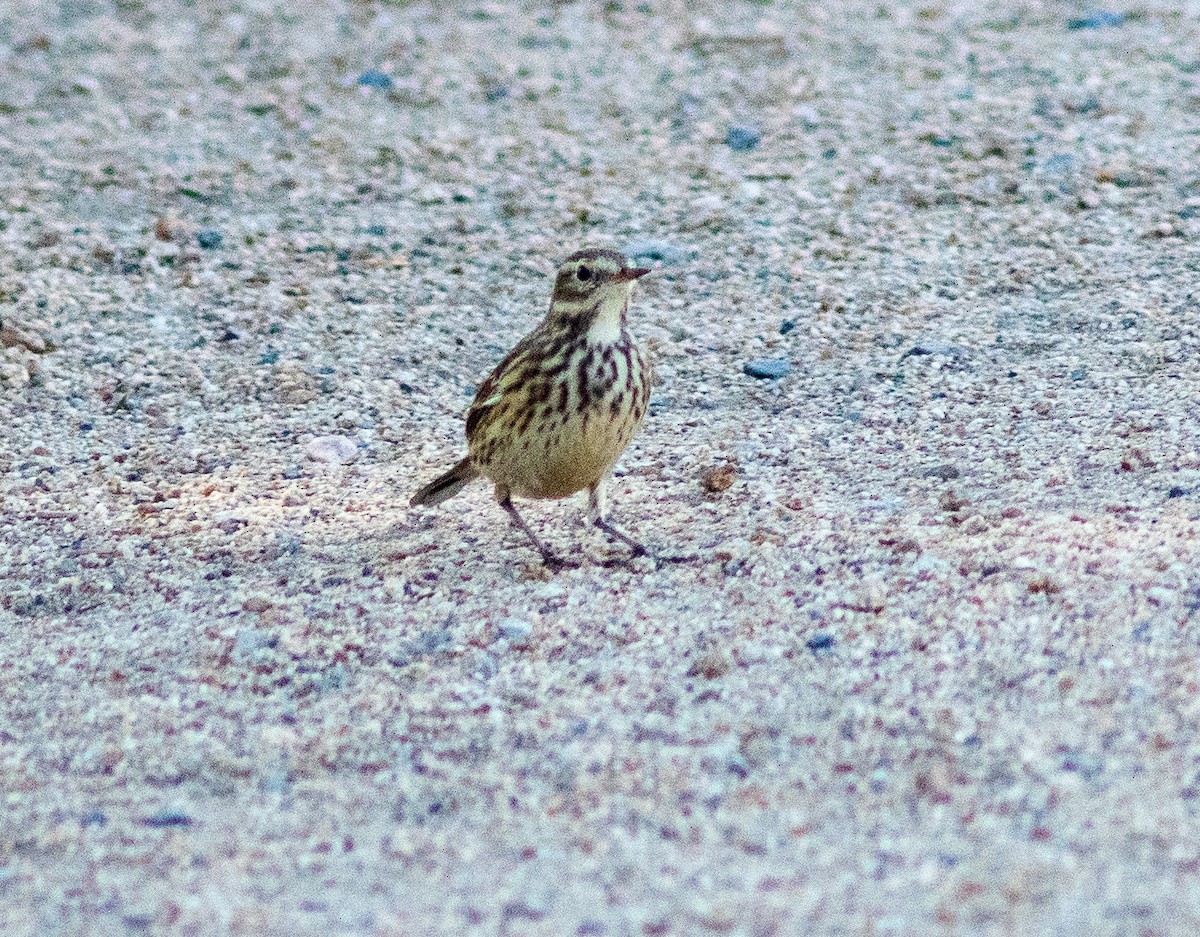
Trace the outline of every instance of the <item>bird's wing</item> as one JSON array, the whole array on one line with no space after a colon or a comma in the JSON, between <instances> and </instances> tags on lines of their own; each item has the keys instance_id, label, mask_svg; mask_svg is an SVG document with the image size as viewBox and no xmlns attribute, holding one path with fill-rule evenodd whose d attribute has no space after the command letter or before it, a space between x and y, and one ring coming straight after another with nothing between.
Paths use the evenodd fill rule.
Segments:
<instances>
[{"instance_id":1,"label":"bird's wing","mask_svg":"<svg viewBox=\"0 0 1200 937\"><path fill-rule=\"evenodd\" d=\"M490 411L510 393L524 383L526 376L526 369L520 365L526 354L537 344L535 334L530 334L520 341L495 368L479 388L467 412L465 431L469 441Z\"/></svg>"}]
</instances>

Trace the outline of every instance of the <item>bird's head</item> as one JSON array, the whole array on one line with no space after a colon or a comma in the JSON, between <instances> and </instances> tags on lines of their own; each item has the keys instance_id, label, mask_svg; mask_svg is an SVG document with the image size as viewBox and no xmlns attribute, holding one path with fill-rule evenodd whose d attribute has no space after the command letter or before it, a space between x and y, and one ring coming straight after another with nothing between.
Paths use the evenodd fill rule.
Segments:
<instances>
[{"instance_id":1,"label":"bird's head","mask_svg":"<svg viewBox=\"0 0 1200 937\"><path fill-rule=\"evenodd\" d=\"M585 248L568 256L558 268L550 310L551 319L582 320L590 324L596 318L606 318L615 314L622 319L633 283L650 272L649 268L636 267L629 258L617 251L603 248Z\"/></svg>"}]
</instances>

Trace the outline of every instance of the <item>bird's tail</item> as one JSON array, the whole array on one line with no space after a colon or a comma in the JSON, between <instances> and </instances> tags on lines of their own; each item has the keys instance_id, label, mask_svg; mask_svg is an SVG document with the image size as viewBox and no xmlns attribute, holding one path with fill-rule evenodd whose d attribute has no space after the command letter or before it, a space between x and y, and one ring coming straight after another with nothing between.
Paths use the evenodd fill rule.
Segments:
<instances>
[{"instance_id":1,"label":"bird's tail","mask_svg":"<svg viewBox=\"0 0 1200 937\"><path fill-rule=\"evenodd\" d=\"M448 471L420 489L410 500L410 506L431 506L443 502L456 494L471 481L478 477L479 473L468 458L464 458Z\"/></svg>"}]
</instances>

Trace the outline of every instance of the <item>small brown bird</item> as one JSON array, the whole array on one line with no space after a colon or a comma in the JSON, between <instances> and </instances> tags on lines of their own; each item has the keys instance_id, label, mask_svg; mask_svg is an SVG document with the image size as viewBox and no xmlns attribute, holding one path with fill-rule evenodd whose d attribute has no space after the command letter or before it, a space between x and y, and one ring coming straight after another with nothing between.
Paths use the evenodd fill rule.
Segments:
<instances>
[{"instance_id":1,"label":"small brown bird","mask_svg":"<svg viewBox=\"0 0 1200 937\"><path fill-rule=\"evenodd\" d=\"M644 546L606 521L605 483L610 471L646 416L653 368L626 328L629 300L634 282L648 273L614 250L591 248L572 253L559 268L549 309L542 323L515 346L480 387L466 415L467 457L413 495L411 505L435 505L455 495L469 482L481 476L493 481L496 499L517 527L524 532L552 569L578 564L560 558L536 536L515 508L511 498L558 499L587 488L591 523L631 547L635 556L649 554Z\"/></svg>"}]
</instances>

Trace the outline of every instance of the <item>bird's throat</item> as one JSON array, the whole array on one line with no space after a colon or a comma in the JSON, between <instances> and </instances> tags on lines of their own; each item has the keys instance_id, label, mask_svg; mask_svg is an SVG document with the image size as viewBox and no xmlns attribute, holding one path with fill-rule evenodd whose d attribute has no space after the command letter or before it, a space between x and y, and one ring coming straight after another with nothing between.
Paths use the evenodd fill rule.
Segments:
<instances>
[{"instance_id":1,"label":"bird's throat","mask_svg":"<svg viewBox=\"0 0 1200 937\"><path fill-rule=\"evenodd\" d=\"M596 344L608 344L617 342L626 324L630 290L626 288L608 290L595 309L587 326L587 342Z\"/></svg>"}]
</instances>

